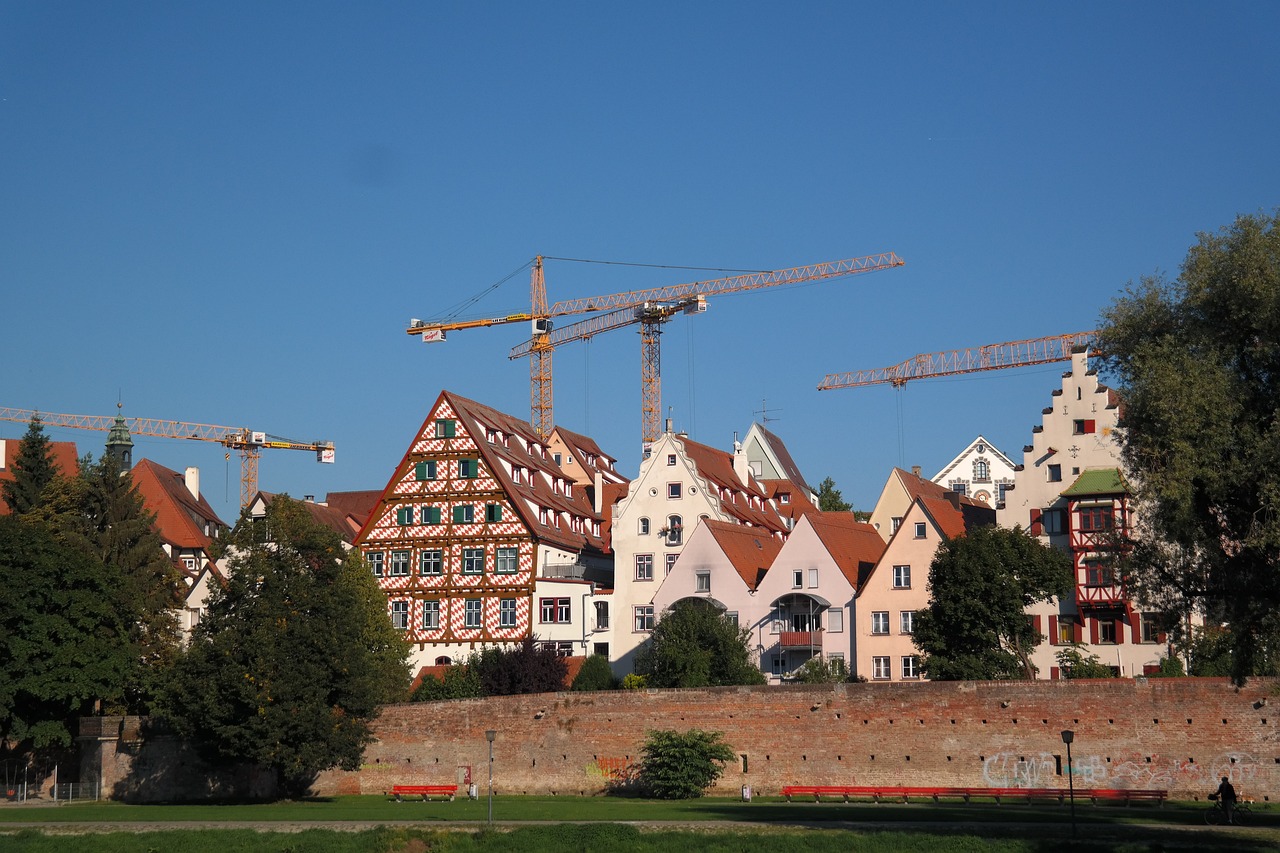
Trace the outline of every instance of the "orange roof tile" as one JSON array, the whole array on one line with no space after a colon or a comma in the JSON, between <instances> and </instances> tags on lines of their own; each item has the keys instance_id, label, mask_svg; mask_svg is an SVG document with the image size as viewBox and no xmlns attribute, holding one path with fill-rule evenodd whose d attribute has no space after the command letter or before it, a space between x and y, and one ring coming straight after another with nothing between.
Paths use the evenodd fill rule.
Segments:
<instances>
[{"instance_id":1,"label":"orange roof tile","mask_svg":"<svg viewBox=\"0 0 1280 853\"><path fill-rule=\"evenodd\" d=\"M325 503L342 511L352 518L358 527L363 526L376 507L382 494L382 490L363 490L359 491L331 492L326 494Z\"/></svg>"},{"instance_id":2,"label":"orange roof tile","mask_svg":"<svg viewBox=\"0 0 1280 853\"><path fill-rule=\"evenodd\" d=\"M725 512L745 523L780 533L787 532L787 526L778 512L768 501L765 491L756 479L748 473L747 482L743 483L736 474L731 454L681 436L680 440L686 454L693 463L700 476L715 486L720 505Z\"/></svg>"},{"instance_id":3,"label":"orange roof tile","mask_svg":"<svg viewBox=\"0 0 1280 853\"><path fill-rule=\"evenodd\" d=\"M754 591L780 551L782 543L775 537L761 530L730 522L708 520L702 522L715 539L722 551L749 588Z\"/></svg>"},{"instance_id":4,"label":"orange roof tile","mask_svg":"<svg viewBox=\"0 0 1280 853\"><path fill-rule=\"evenodd\" d=\"M888 546L870 523L858 522L850 512L813 512L806 516L814 531L852 587L858 591Z\"/></svg>"},{"instance_id":5,"label":"orange roof tile","mask_svg":"<svg viewBox=\"0 0 1280 853\"><path fill-rule=\"evenodd\" d=\"M145 458L132 467L132 478L143 498L146 509L156 516L155 527L158 534L166 543L178 548L208 550L212 539L204 531L208 525L223 529L227 528L202 494L198 499L187 489L184 475Z\"/></svg>"},{"instance_id":6,"label":"orange roof tile","mask_svg":"<svg viewBox=\"0 0 1280 853\"><path fill-rule=\"evenodd\" d=\"M304 500L299 501L308 512L313 520L318 524L336 532L349 544L353 543L360 527L349 514L338 508ZM262 498L264 504L269 506L277 496L273 493L261 491L257 495Z\"/></svg>"}]
</instances>

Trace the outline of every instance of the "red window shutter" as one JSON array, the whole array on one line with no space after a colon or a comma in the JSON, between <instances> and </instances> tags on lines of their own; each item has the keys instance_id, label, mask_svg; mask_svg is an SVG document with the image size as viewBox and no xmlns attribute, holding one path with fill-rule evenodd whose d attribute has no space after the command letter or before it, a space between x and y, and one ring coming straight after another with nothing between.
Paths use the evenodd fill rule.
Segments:
<instances>
[{"instance_id":1,"label":"red window shutter","mask_svg":"<svg viewBox=\"0 0 1280 853\"><path fill-rule=\"evenodd\" d=\"M1058 623L1058 617L1055 615L1049 615L1049 643L1053 645L1059 644Z\"/></svg>"},{"instance_id":2,"label":"red window shutter","mask_svg":"<svg viewBox=\"0 0 1280 853\"><path fill-rule=\"evenodd\" d=\"M1034 536L1042 535L1043 527L1041 523L1042 511L1038 508L1032 508L1030 511L1030 534Z\"/></svg>"},{"instance_id":3,"label":"red window shutter","mask_svg":"<svg viewBox=\"0 0 1280 853\"><path fill-rule=\"evenodd\" d=\"M1096 425L1096 420L1084 420L1084 433L1089 434L1095 433Z\"/></svg>"},{"instance_id":4,"label":"red window shutter","mask_svg":"<svg viewBox=\"0 0 1280 853\"><path fill-rule=\"evenodd\" d=\"M1125 630L1127 623L1125 619L1115 619L1115 636L1117 644L1123 644L1126 642L1125 637L1126 633Z\"/></svg>"},{"instance_id":5,"label":"red window shutter","mask_svg":"<svg viewBox=\"0 0 1280 853\"><path fill-rule=\"evenodd\" d=\"M1059 666L1051 666L1050 671L1050 680L1061 680L1060 670Z\"/></svg>"},{"instance_id":6,"label":"red window shutter","mask_svg":"<svg viewBox=\"0 0 1280 853\"><path fill-rule=\"evenodd\" d=\"M1096 645L1099 641L1099 626L1098 628L1099 621L1096 617L1089 620L1090 628L1090 642Z\"/></svg>"},{"instance_id":7,"label":"red window shutter","mask_svg":"<svg viewBox=\"0 0 1280 853\"><path fill-rule=\"evenodd\" d=\"M1038 615L1034 615L1032 621L1033 630L1038 634L1043 634L1042 627L1042 616Z\"/></svg>"},{"instance_id":8,"label":"red window shutter","mask_svg":"<svg viewBox=\"0 0 1280 853\"><path fill-rule=\"evenodd\" d=\"M1079 643L1083 641L1083 625L1081 619L1083 618L1078 616L1073 626L1073 638L1074 642Z\"/></svg>"}]
</instances>

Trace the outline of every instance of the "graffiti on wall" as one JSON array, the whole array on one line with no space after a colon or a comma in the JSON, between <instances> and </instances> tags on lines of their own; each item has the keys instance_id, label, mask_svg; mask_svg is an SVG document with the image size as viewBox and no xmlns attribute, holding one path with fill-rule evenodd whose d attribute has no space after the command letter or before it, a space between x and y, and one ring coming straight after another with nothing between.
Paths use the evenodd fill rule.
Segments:
<instances>
[{"instance_id":1,"label":"graffiti on wall","mask_svg":"<svg viewBox=\"0 0 1280 853\"><path fill-rule=\"evenodd\" d=\"M1034 754L1002 752L984 758L982 771L985 784L994 787L1017 788L1046 788L1061 787L1069 770L1075 783L1084 787L1105 787L1129 789L1213 790L1224 775L1237 787L1245 789L1259 775L1260 763L1255 757L1246 753L1224 753L1204 762L1157 755L1133 754L1109 757L1090 754L1074 756L1069 768L1065 757L1045 752Z\"/></svg>"},{"instance_id":2,"label":"graffiti on wall","mask_svg":"<svg viewBox=\"0 0 1280 853\"><path fill-rule=\"evenodd\" d=\"M626 758L608 757L599 757L585 765L585 772L588 777L601 778L617 782L625 782L633 776L634 768Z\"/></svg>"}]
</instances>

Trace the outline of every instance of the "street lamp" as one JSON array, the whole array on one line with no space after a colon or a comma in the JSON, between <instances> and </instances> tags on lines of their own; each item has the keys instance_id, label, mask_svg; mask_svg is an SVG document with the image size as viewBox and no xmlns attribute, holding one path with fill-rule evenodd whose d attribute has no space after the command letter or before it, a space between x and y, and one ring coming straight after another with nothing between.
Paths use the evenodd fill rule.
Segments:
<instances>
[{"instance_id":1,"label":"street lamp","mask_svg":"<svg viewBox=\"0 0 1280 853\"><path fill-rule=\"evenodd\" d=\"M488 742L489 754L489 773L488 796L488 822L491 827L493 820L493 745L496 735L496 730L486 730L485 737Z\"/></svg>"},{"instance_id":2,"label":"street lamp","mask_svg":"<svg viewBox=\"0 0 1280 853\"><path fill-rule=\"evenodd\" d=\"M1067 747L1068 769L1069 792L1073 838L1077 837L1077 829L1074 802L1073 765L1071 754L1071 745L1074 739L1074 732L1071 730L1063 730L1061 733L1062 740Z\"/></svg>"}]
</instances>

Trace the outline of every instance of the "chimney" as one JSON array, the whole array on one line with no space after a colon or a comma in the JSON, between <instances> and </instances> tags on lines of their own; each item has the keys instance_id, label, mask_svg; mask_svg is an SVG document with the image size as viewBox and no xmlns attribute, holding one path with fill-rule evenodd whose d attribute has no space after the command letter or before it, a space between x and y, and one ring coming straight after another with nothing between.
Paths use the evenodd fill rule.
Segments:
<instances>
[{"instance_id":1,"label":"chimney","mask_svg":"<svg viewBox=\"0 0 1280 853\"><path fill-rule=\"evenodd\" d=\"M310 503L315 503L315 495L304 495L303 502Z\"/></svg>"},{"instance_id":2,"label":"chimney","mask_svg":"<svg viewBox=\"0 0 1280 853\"><path fill-rule=\"evenodd\" d=\"M913 475L920 477L922 472L921 466L917 465L913 465L911 469Z\"/></svg>"},{"instance_id":3,"label":"chimney","mask_svg":"<svg viewBox=\"0 0 1280 853\"><path fill-rule=\"evenodd\" d=\"M602 515L603 505L603 477L602 472L597 469L594 473L594 503L594 512L598 515Z\"/></svg>"},{"instance_id":4,"label":"chimney","mask_svg":"<svg viewBox=\"0 0 1280 853\"><path fill-rule=\"evenodd\" d=\"M184 477L186 487L195 499L199 501L200 495L200 475L198 467L186 467Z\"/></svg>"},{"instance_id":5,"label":"chimney","mask_svg":"<svg viewBox=\"0 0 1280 853\"><path fill-rule=\"evenodd\" d=\"M735 473L739 480L745 485L749 483L750 475L747 458L743 449L743 445L735 437L734 446L733 465Z\"/></svg>"},{"instance_id":6,"label":"chimney","mask_svg":"<svg viewBox=\"0 0 1280 853\"><path fill-rule=\"evenodd\" d=\"M960 496L959 492L952 490L948 490L945 495L947 500L956 510L960 509Z\"/></svg>"}]
</instances>

